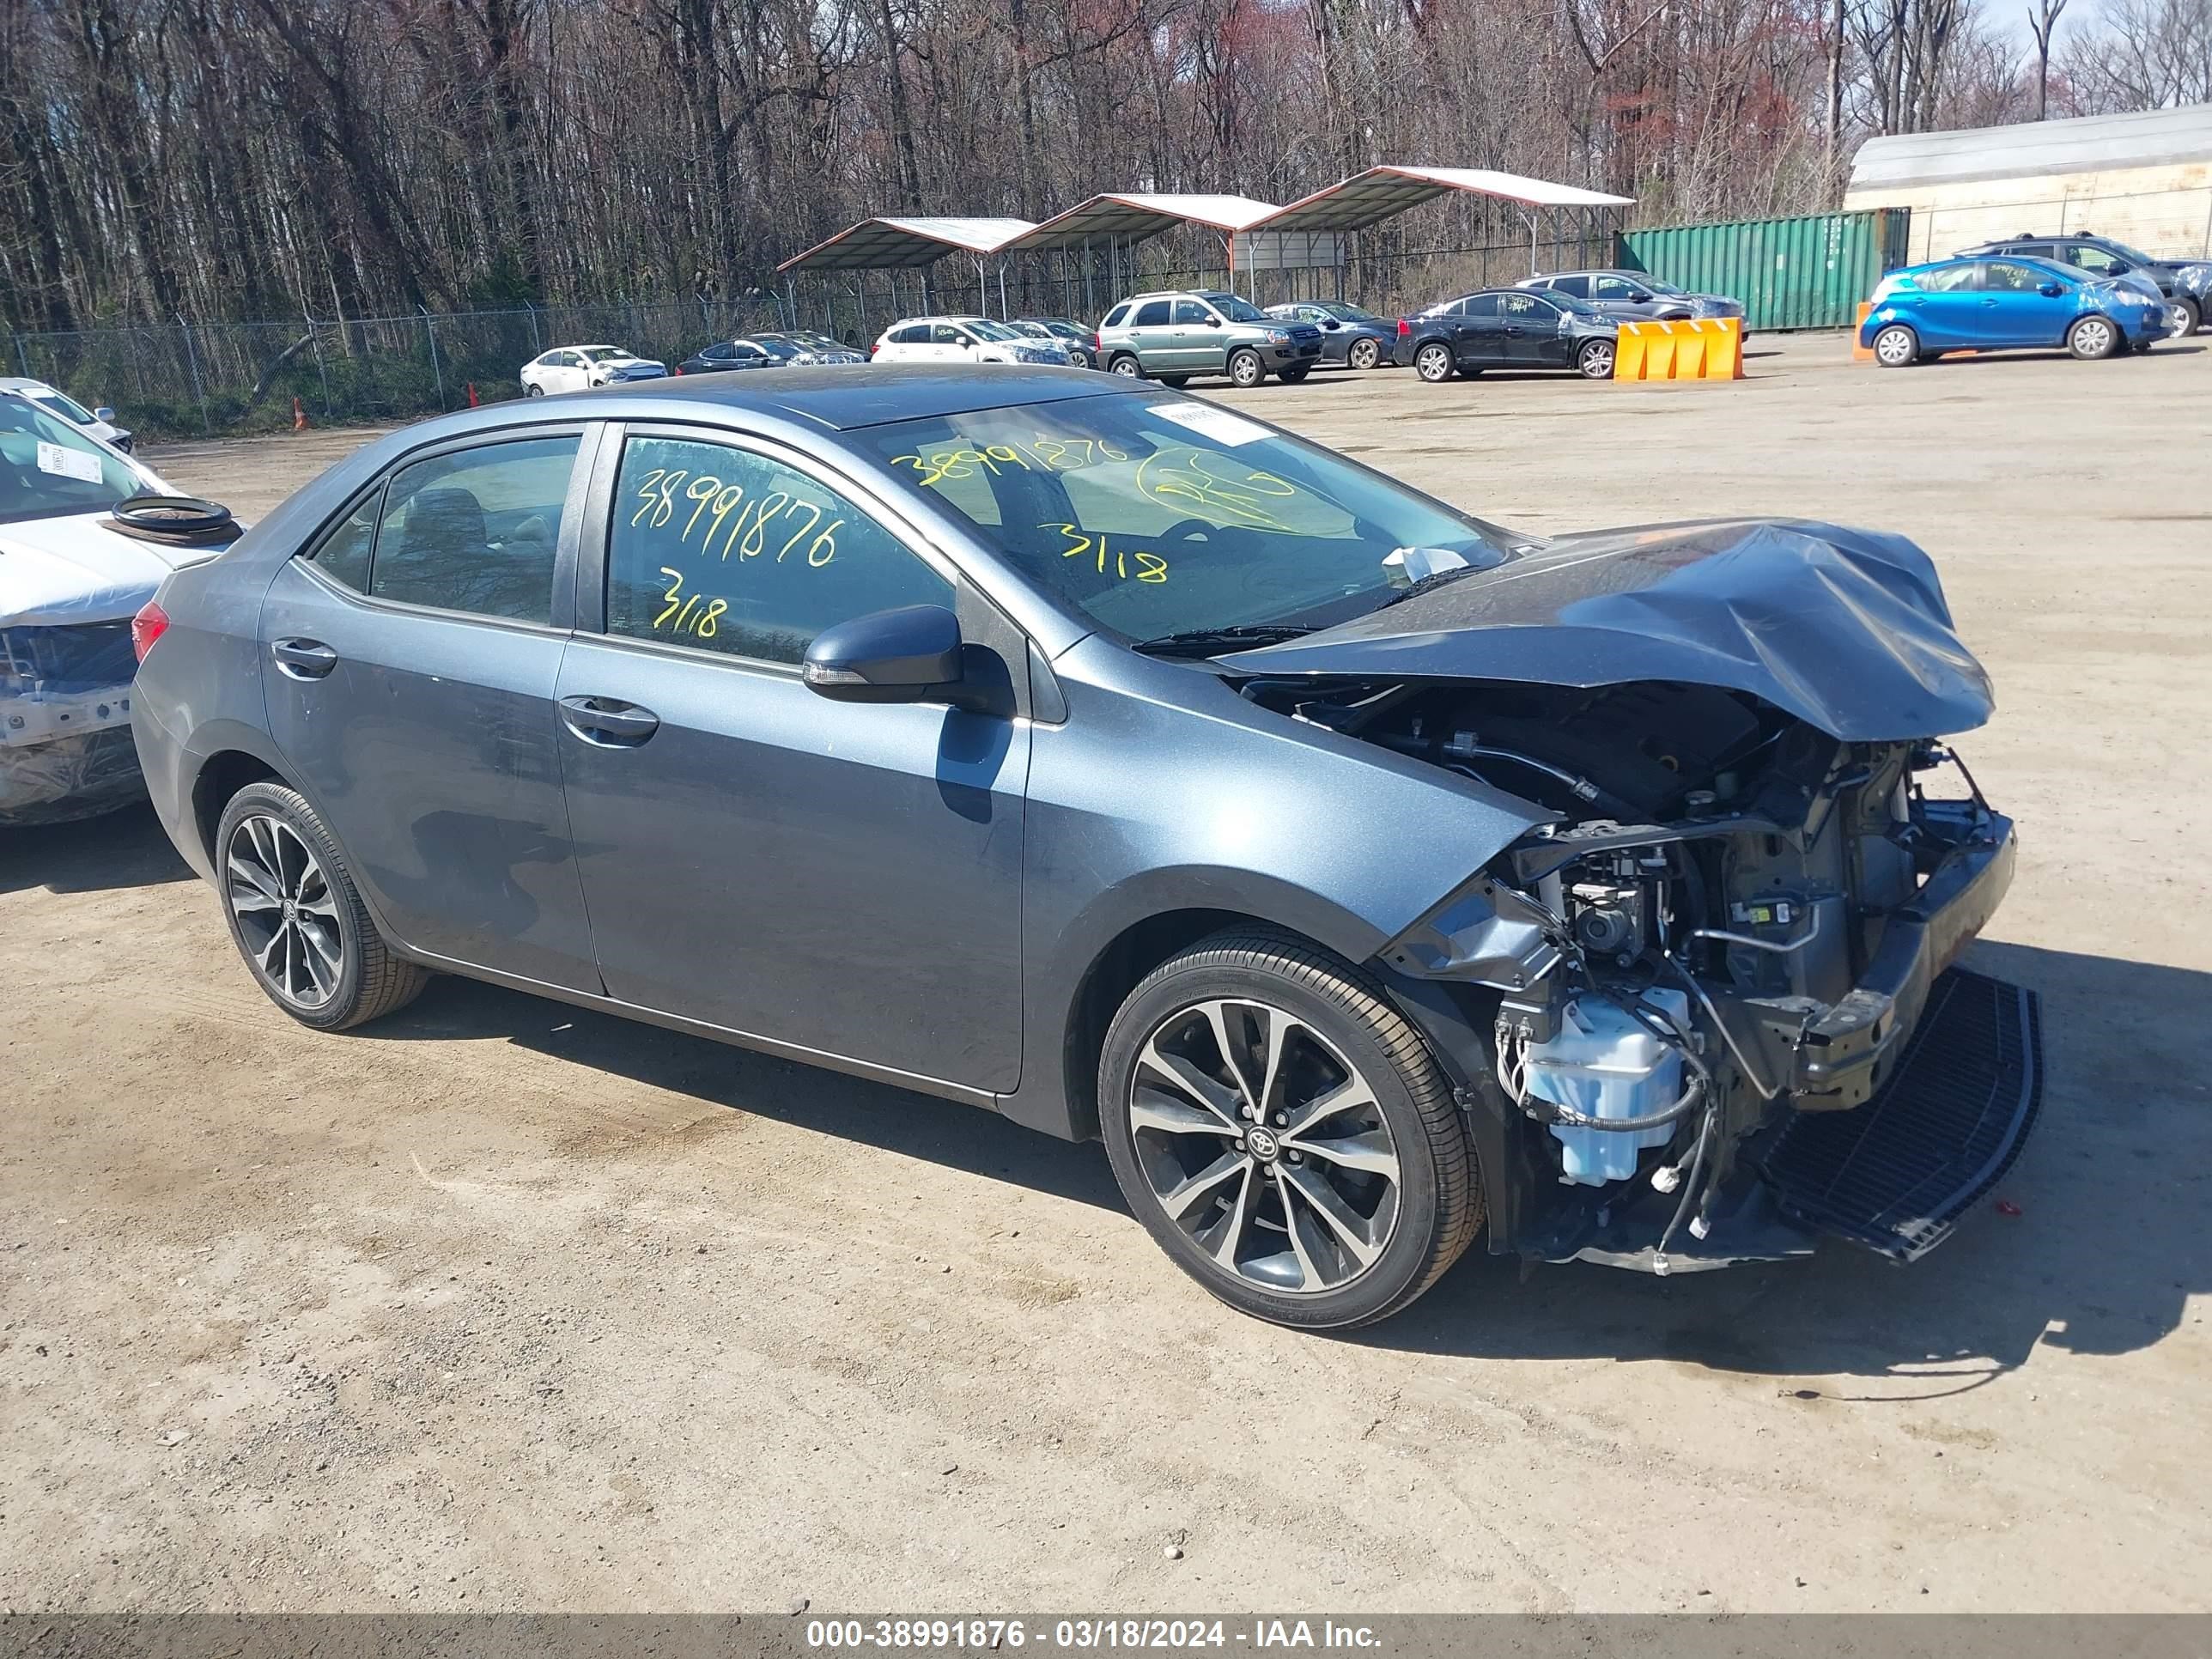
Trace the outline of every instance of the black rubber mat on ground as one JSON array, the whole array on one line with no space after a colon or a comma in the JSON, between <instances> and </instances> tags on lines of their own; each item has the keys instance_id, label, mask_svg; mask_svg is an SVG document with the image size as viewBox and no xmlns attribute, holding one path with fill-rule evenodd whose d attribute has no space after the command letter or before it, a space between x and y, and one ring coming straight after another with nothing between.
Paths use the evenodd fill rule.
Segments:
<instances>
[{"instance_id":1,"label":"black rubber mat on ground","mask_svg":"<svg viewBox=\"0 0 2212 1659\"><path fill-rule=\"evenodd\" d=\"M1948 1237L1957 1219L2003 1176L2026 1139L2039 1105L2042 1066L2037 998L2021 987L1955 968L1937 980L1894 1077L1857 1109L1796 1115L1769 1152L1763 1168L1786 1214L1901 1261L1915 1260Z\"/></svg>"}]
</instances>

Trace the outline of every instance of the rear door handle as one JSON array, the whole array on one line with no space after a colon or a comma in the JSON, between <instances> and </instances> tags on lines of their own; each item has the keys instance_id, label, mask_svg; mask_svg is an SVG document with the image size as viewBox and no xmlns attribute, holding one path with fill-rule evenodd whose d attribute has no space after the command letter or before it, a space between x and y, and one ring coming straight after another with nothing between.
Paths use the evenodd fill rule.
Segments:
<instances>
[{"instance_id":1,"label":"rear door handle","mask_svg":"<svg viewBox=\"0 0 2212 1659\"><path fill-rule=\"evenodd\" d=\"M319 679L331 672L339 660L335 650L320 641L301 638L287 638L272 642L270 649L280 672L297 680Z\"/></svg>"},{"instance_id":2,"label":"rear door handle","mask_svg":"<svg viewBox=\"0 0 2212 1659\"><path fill-rule=\"evenodd\" d=\"M561 698L562 718L569 729L582 740L605 746L635 747L649 739L659 728L659 720L652 711L618 699L589 696L572 696Z\"/></svg>"}]
</instances>

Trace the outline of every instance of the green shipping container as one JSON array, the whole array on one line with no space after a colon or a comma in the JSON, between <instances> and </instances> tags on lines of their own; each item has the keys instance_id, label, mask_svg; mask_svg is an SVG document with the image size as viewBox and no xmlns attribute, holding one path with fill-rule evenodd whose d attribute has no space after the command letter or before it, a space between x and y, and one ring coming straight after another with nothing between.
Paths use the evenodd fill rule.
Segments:
<instances>
[{"instance_id":1,"label":"green shipping container","mask_svg":"<svg viewBox=\"0 0 2212 1659\"><path fill-rule=\"evenodd\" d=\"M1909 209L1881 209L1845 213L1632 230L1620 236L1622 267L1643 271L1686 290L1729 295L1746 302L1747 331L1845 328L1855 324L1857 304L1869 297L1881 276L1906 262Z\"/></svg>"}]
</instances>

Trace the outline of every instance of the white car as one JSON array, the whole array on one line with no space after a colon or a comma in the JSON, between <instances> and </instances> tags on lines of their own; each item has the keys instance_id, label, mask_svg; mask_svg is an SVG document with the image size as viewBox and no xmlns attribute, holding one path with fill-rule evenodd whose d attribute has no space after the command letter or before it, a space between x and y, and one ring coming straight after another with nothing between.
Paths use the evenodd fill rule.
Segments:
<instances>
[{"instance_id":1,"label":"white car","mask_svg":"<svg viewBox=\"0 0 2212 1659\"><path fill-rule=\"evenodd\" d=\"M940 316L903 319L887 328L871 348L871 359L877 362L984 362L1067 366L1072 362L1066 349L1053 342L1029 337L1004 324L975 316Z\"/></svg>"},{"instance_id":2,"label":"white car","mask_svg":"<svg viewBox=\"0 0 2212 1659\"><path fill-rule=\"evenodd\" d=\"M629 381L662 377L668 373L665 365L659 361L641 358L623 348L602 344L552 348L522 367L520 378L527 395L535 396L578 391Z\"/></svg>"},{"instance_id":3,"label":"white car","mask_svg":"<svg viewBox=\"0 0 2212 1659\"><path fill-rule=\"evenodd\" d=\"M114 424L115 410L104 406L88 410L57 387L36 380L0 377L0 392L15 392L28 398L86 430L93 436L127 453L133 448L133 434Z\"/></svg>"},{"instance_id":4,"label":"white car","mask_svg":"<svg viewBox=\"0 0 2212 1659\"><path fill-rule=\"evenodd\" d=\"M215 558L239 532L223 510L181 498L151 469L92 437L77 422L53 411L44 398L0 388L0 827L58 821L111 811L145 794L131 729L135 620L171 571ZM173 499L136 505L121 519L113 511L126 500L144 495Z\"/></svg>"}]
</instances>

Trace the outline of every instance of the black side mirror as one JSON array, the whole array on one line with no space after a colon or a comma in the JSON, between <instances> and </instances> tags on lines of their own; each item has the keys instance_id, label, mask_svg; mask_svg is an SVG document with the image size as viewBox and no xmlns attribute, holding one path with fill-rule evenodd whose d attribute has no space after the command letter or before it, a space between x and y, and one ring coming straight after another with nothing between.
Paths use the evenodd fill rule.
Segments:
<instances>
[{"instance_id":1,"label":"black side mirror","mask_svg":"<svg viewBox=\"0 0 2212 1659\"><path fill-rule=\"evenodd\" d=\"M842 702L884 703L962 701L962 637L955 613L942 606L924 605L877 611L836 624L818 634L805 653L802 672L806 686L827 698Z\"/></svg>"},{"instance_id":2,"label":"black side mirror","mask_svg":"<svg viewBox=\"0 0 2212 1659\"><path fill-rule=\"evenodd\" d=\"M2037 291L2041 295L2047 297L2057 297L2065 291L2060 284L2054 283L2045 283L2039 285Z\"/></svg>"},{"instance_id":3,"label":"black side mirror","mask_svg":"<svg viewBox=\"0 0 2212 1659\"><path fill-rule=\"evenodd\" d=\"M1332 331L1340 329L1342 325L1339 319L1331 319L1324 321L1322 325L1325 329Z\"/></svg>"}]
</instances>

